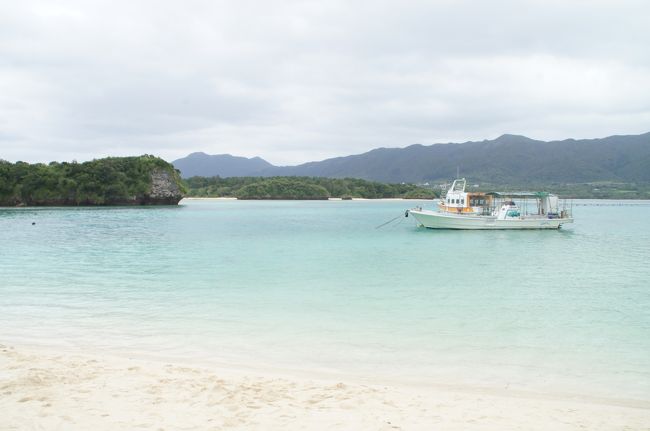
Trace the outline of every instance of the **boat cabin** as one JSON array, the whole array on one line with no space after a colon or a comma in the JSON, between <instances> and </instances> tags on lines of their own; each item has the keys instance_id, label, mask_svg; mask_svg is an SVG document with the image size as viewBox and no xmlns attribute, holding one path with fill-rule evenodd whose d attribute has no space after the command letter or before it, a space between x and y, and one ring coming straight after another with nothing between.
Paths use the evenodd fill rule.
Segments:
<instances>
[{"instance_id":1,"label":"boat cabin","mask_svg":"<svg viewBox=\"0 0 650 431\"><path fill-rule=\"evenodd\" d=\"M489 194L480 192L466 192L466 178L454 180L452 185L439 205L441 211L451 213L464 214L469 215L473 214L477 215L484 214L492 207L493 198Z\"/></svg>"}]
</instances>

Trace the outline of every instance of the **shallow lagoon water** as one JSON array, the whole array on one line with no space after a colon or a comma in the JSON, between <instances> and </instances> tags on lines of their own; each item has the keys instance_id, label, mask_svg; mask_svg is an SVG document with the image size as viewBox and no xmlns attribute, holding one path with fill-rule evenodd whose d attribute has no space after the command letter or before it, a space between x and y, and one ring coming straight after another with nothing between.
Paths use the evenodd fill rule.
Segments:
<instances>
[{"instance_id":1,"label":"shallow lagoon water","mask_svg":"<svg viewBox=\"0 0 650 431\"><path fill-rule=\"evenodd\" d=\"M395 201L186 201L179 207L137 208L74 208L0 209L0 339L1 343L68 347L74 349L150 355L258 367L350 374L377 381L394 379L422 384L451 384L608 397L650 399L650 202L575 202L576 224L558 231L433 231L416 227L412 219L400 219L380 229L374 228L419 203Z\"/></svg>"}]
</instances>

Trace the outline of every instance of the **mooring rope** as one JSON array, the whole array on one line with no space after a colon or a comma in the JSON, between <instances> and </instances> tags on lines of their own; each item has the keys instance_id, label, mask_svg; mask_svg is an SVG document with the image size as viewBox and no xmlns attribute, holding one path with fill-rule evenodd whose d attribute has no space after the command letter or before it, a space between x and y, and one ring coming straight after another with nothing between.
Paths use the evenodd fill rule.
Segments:
<instances>
[{"instance_id":1,"label":"mooring rope","mask_svg":"<svg viewBox=\"0 0 650 431\"><path fill-rule=\"evenodd\" d=\"M378 229L402 217L404 217L404 215L400 215L380 225L375 227L375 229Z\"/></svg>"}]
</instances>

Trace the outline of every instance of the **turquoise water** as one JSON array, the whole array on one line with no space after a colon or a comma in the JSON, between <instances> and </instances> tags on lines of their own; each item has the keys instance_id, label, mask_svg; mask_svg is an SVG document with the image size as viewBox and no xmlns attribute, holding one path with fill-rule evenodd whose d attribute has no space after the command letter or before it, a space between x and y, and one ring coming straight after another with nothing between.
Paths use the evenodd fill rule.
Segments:
<instances>
[{"instance_id":1,"label":"turquoise water","mask_svg":"<svg viewBox=\"0 0 650 431\"><path fill-rule=\"evenodd\" d=\"M314 202L190 201L178 207L148 208L0 209L0 342L136 354L141 353L215 363L351 374L378 381L396 379L424 384L443 383L650 400L650 204L594 206L582 201L573 208L577 223L559 231L434 231L417 228L411 219L400 219L380 229L374 228L416 204L411 202L322 201Z\"/></svg>"}]
</instances>

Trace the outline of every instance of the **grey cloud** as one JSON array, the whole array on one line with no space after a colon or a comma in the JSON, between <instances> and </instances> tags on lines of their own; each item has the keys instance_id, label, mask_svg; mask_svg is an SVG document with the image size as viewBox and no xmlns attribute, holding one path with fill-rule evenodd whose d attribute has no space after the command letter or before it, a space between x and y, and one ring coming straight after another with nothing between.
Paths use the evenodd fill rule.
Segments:
<instances>
[{"instance_id":1,"label":"grey cloud","mask_svg":"<svg viewBox=\"0 0 650 431\"><path fill-rule=\"evenodd\" d=\"M647 18L650 7L641 1L366 1L210 1L88 2L79 0L52 3L27 1L0 4L0 134L0 158L40 161L68 158L84 159L106 155L152 153L171 159L196 151L264 157L278 165L365 151L375 147L489 138L508 132L546 139L646 132L650 123L650 57Z\"/></svg>"}]
</instances>

